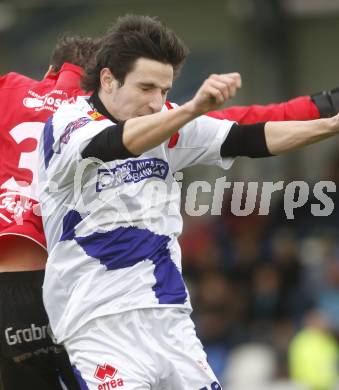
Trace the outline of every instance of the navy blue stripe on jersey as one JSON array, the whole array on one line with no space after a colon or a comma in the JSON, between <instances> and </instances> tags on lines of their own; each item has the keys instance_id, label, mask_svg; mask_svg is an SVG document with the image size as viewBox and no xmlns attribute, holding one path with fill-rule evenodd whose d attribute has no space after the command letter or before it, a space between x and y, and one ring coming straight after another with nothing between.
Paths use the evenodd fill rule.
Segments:
<instances>
[{"instance_id":1,"label":"navy blue stripe on jersey","mask_svg":"<svg viewBox=\"0 0 339 390\"><path fill-rule=\"evenodd\" d=\"M75 238L75 226L83 220L81 216L78 212L74 210L71 210L64 216L63 221L63 232L61 237L59 241L62 241L71 240Z\"/></svg>"},{"instance_id":2,"label":"navy blue stripe on jersey","mask_svg":"<svg viewBox=\"0 0 339 390\"><path fill-rule=\"evenodd\" d=\"M74 366L72 366L73 371L77 381L78 381L79 387L80 385L80 390L89 390L89 388L86 383L84 379L83 379L79 370Z\"/></svg>"},{"instance_id":3,"label":"navy blue stripe on jersey","mask_svg":"<svg viewBox=\"0 0 339 390\"><path fill-rule=\"evenodd\" d=\"M187 298L187 295L181 274L172 260L168 246L170 239L168 236L156 234L147 229L140 229L136 227L120 227L111 231L101 233L95 232L85 237L79 237L75 235L74 227L81 221L81 215L76 211L72 210L64 217L63 230L61 241L74 239L83 250L90 256L97 259L109 270L116 270L133 266L146 260L152 261L155 267L154 271L154 275L156 282L152 288L160 304L184 304Z\"/></svg>"},{"instance_id":4,"label":"navy blue stripe on jersey","mask_svg":"<svg viewBox=\"0 0 339 390\"><path fill-rule=\"evenodd\" d=\"M44 157L45 165L45 169L47 169L49 165L49 163L54 154L53 147L55 141L53 133L54 129L53 128L52 116L51 118L49 118L44 127L43 134Z\"/></svg>"},{"instance_id":5,"label":"navy blue stripe on jersey","mask_svg":"<svg viewBox=\"0 0 339 390\"><path fill-rule=\"evenodd\" d=\"M168 249L165 257L161 254L157 254L151 259L155 265L154 275L156 279L156 284L152 288L155 294L158 299L160 304L183 304L186 302L187 296L182 276L175 264L170 257L170 253Z\"/></svg>"}]
</instances>

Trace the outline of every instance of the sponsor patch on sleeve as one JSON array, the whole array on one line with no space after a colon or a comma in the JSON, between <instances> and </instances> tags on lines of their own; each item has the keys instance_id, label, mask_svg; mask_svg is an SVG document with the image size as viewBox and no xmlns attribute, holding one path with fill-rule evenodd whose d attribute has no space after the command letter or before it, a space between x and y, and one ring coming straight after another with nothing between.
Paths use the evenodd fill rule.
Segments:
<instances>
[{"instance_id":1,"label":"sponsor patch on sleeve","mask_svg":"<svg viewBox=\"0 0 339 390\"><path fill-rule=\"evenodd\" d=\"M80 117L74 121L70 122L66 127L59 139L58 145L56 149L55 153L60 154L62 145L66 145L69 141L72 133L77 130L84 126L88 123L91 122L91 119L87 117Z\"/></svg>"},{"instance_id":2,"label":"sponsor patch on sleeve","mask_svg":"<svg viewBox=\"0 0 339 390\"><path fill-rule=\"evenodd\" d=\"M94 111L90 111L87 113L93 120L98 121L103 120L108 118L106 117L100 113L96 111L92 110Z\"/></svg>"}]
</instances>

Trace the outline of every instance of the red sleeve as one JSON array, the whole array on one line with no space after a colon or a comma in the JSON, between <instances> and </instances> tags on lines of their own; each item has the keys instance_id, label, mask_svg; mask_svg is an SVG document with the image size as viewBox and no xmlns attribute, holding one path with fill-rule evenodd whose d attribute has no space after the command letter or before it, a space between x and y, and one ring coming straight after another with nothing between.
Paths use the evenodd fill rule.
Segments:
<instances>
[{"instance_id":1,"label":"red sleeve","mask_svg":"<svg viewBox=\"0 0 339 390\"><path fill-rule=\"evenodd\" d=\"M295 98L283 103L264 105L255 105L243 107L241 106L236 106L216 111L212 111L206 115L219 119L226 119L235 121L241 124L251 124L259 122L274 121L303 120L307 120L318 119L320 116L318 109L309 96L304 96Z\"/></svg>"}]
</instances>

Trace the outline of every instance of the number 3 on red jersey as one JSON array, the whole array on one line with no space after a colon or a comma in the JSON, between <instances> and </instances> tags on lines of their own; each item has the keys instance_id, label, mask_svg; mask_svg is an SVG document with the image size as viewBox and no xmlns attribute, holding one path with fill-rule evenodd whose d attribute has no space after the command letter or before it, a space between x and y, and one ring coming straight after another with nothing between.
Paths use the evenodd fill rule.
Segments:
<instances>
[{"instance_id":1,"label":"number 3 on red jersey","mask_svg":"<svg viewBox=\"0 0 339 390\"><path fill-rule=\"evenodd\" d=\"M44 126L44 122L24 122L14 127L8 134L13 142L13 146L19 153L6 153L1 157L7 160L4 166L7 172L3 173L10 178L1 184L1 189L9 189L13 191L17 191L32 198L37 198L37 179L38 157L38 150L39 142ZM26 146L26 150L22 151L22 146Z\"/></svg>"}]
</instances>

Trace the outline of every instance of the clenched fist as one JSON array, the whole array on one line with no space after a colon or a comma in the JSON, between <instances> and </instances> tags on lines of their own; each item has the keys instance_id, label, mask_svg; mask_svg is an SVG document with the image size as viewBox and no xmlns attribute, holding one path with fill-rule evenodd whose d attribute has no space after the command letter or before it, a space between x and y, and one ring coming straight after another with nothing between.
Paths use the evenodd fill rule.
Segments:
<instances>
[{"instance_id":1,"label":"clenched fist","mask_svg":"<svg viewBox=\"0 0 339 390\"><path fill-rule=\"evenodd\" d=\"M189 103L192 105L192 110L197 115L201 115L207 112L212 111L217 109L236 94L237 90L241 87L241 77L239 73L231 73L227 74L211 74L208 79L206 79L193 98Z\"/></svg>"}]
</instances>

